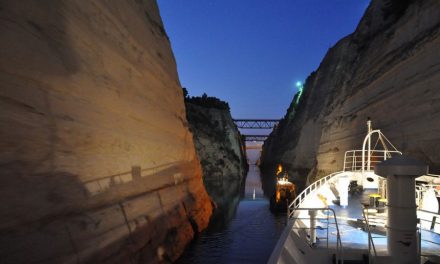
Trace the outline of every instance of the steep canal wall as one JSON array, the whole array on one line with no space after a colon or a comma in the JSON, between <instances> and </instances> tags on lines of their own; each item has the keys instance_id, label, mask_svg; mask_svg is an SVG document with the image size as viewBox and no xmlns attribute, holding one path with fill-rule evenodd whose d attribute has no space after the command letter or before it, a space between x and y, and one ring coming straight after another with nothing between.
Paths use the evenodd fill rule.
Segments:
<instances>
[{"instance_id":1,"label":"steep canal wall","mask_svg":"<svg viewBox=\"0 0 440 264\"><path fill-rule=\"evenodd\" d=\"M177 74L175 61L155 1L151 0L106 1L1 1L0 6L0 179L0 197L2 204L0 211L0 263L146 263L175 260L196 232L207 226L213 207L202 183L202 171L195 150L192 135L187 126L183 97Z\"/></svg>"},{"instance_id":2,"label":"steep canal wall","mask_svg":"<svg viewBox=\"0 0 440 264\"><path fill-rule=\"evenodd\" d=\"M187 97L185 101L187 117L190 129L193 135L197 154L201 163L203 171L203 181L208 193L217 205L221 206L228 200L229 194L234 195L243 186L248 168L244 142L240 133L233 121L230 113L228 104L216 98L205 96L199 97Z\"/></svg>"},{"instance_id":3,"label":"steep canal wall","mask_svg":"<svg viewBox=\"0 0 440 264\"><path fill-rule=\"evenodd\" d=\"M367 129L366 124L367 117L371 117L374 128L380 128L396 147L404 153L429 163L431 171L438 173L440 168L440 90L438 86L440 82L440 1L432 0L411 0L407 1L391 0L373 0L364 15L355 32L342 39L328 51L318 69L307 78L302 97L297 107L291 107L278 127L264 144L262 160L263 167L272 168L278 163L283 163L298 182L305 184L307 175L309 181L326 174L342 169L344 152L349 149L360 148Z\"/></svg>"}]
</instances>

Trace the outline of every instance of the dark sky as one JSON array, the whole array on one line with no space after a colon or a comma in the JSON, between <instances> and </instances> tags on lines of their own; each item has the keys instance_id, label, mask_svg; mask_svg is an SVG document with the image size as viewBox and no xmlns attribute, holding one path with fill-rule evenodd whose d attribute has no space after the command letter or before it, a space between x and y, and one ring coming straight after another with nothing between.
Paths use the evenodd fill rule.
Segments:
<instances>
[{"instance_id":1,"label":"dark sky","mask_svg":"<svg viewBox=\"0 0 440 264\"><path fill-rule=\"evenodd\" d=\"M316 70L328 49L343 37L353 32L370 1L366 0L218 0L158 0L162 18L176 58L181 85L188 89L190 95L200 95L205 92L210 96L214 96L229 102L233 118L279 118L283 117L297 89L294 84L298 81L304 81L311 72Z\"/></svg>"}]
</instances>

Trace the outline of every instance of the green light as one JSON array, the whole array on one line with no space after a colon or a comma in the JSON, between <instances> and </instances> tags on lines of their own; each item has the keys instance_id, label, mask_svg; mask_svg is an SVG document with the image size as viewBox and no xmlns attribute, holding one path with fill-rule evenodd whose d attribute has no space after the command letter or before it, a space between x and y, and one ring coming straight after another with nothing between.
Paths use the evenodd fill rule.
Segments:
<instances>
[{"instance_id":1,"label":"green light","mask_svg":"<svg viewBox=\"0 0 440 264\"><path fill-rule=\"evenodd\" d=\"M298 105L300 98L303 92L303 85L301 81L297 81L296 84L297 89L298 87L298 94L296 100L296 105Z\"/></svg>"}]
</instances>

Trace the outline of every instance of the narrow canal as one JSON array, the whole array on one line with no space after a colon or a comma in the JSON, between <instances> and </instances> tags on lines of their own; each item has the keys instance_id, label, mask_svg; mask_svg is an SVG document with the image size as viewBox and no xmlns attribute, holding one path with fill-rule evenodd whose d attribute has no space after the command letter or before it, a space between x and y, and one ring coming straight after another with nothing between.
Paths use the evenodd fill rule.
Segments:
<instances>
[{"instance_id":1,"label":"narrow canal","mask_svg":"<svg viewBox=\"0 0 440 264\"><path fill-rule=\"evenodd\" d=\"M215 263L266 263L284 227L285 221L285 215L275 215L270 212L269 207L269 199L263 191L263 187L259 168L255 164L259 156L259 149L249 149L247 153L250 165L248 174L244 185L228 181L224 182L218 187L219 191L217 195L222 195L223 202L219 204L216 214L212 217L208 227L189 247L177 262L178 264Z\"/></svg>"}]
</instances>

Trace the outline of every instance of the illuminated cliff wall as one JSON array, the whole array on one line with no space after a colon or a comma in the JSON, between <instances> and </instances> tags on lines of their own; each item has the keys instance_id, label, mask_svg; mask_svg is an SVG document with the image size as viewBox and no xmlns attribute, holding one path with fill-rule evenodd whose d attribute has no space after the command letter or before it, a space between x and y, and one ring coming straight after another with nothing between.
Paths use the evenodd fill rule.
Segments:
<instances>
[{"instance_id":1,"label":"illuminated cliff wall","mask_svg":"<svg viewBox=\"0 0 440 264\"><path fill-rule=\"evenodd\" d=\"M2 263L79 263L90 262L127 263L137 261L144 263L176 259L195 232L206 227L212 210L211 203L202 184L202 174L186 119L183 98L169 41L162 24L155 0L39 1L0 1L0 197L2 204L0 211L0 258Z\"/></svg>"},{"instance_id":2,"label":"illuminated cliff wall","mask_svg":"<svg viewBox=\"0 0 440 264\"><path fill-rule=\"evenodd\" d=\"M386 0L373 0L354 33L342 39L329 50L318 69L309 76L305 84L304 93L296 111L291 108L278 128L264 145L262 163L266 167L271 167L280 162L286 165L298 182L305 184L307 175L310 181L317 177L342 169L344 152L350 149L360 149L367 130L366 123L367 117L372 117L374 128L380 128L396 147L406 154L427 162L430 166L432 172L440 172L440 44L440 2L435 0L408 1Z\"/></svg>"}]
</instances>

